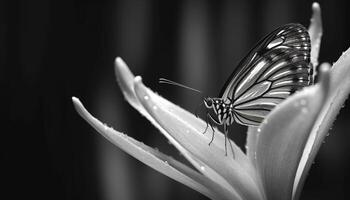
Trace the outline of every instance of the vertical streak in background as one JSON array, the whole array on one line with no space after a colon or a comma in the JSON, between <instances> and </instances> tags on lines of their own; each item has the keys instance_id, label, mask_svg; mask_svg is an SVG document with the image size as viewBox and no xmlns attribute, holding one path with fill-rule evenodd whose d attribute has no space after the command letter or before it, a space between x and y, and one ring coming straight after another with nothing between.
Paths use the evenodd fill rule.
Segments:
<instances>
[{"instance_id":1,"label":"vertical streak in background","mask_svg":"<svg viewBox=\"0 0 350 200\"><path fill-rule=\"evenodd\" d=\"M134 195L133 188L135 178L132 176L134 168L130 162L130 156L120 150L108 141L101 137L98 136L98 151L96 155L98 164L98 172L100 190L102 199L107 200L123 199L128 200L136 199ZM96 94L98 110L98 115L101 120L107 122L109 126L113 126L112 124L118 125L118 127L113 127L117 130L124 130L126 126L125 123L126 121L122 114L124 113L120 101L114 101L116 98L111 94L115 93L110 86L105 85L105 87L102 86Z\"/></svg>"},{"instance_id":2,"label":"vertical streak in background","mask_svg":"<svg viewBox=\"0 0 350 200\"><path fill-rule=\"evenodd\" d=\"M220 79L223 86L226 80L237 66L239 62L245 55L248 51L250 47L251 41L250 33L254 24L250 23L250 16L251 12L247 3L248 2L243 0L235 1L225 0L223 3L221 8L219 42L220 44L220 53L219 58L222 69L220 75Z\"/></svg>"},{"instance_id":3,"label":"vertical streak in background","mask_svg":"<svg viewBox=\"0 0 350 200\"><path fill-rule=\"evenodd\" d=\"M116 56L120 56L127 61L135 72L140 72L144 65L147 54L147 48L149 39L150 15L150 8L149 1L126 0L119 1L115 7L115 19L111 25L116 27L114 34L116 37L111 41L115 41ZM114 200L118 199L129 200L138 199L142 198L142 189L137 189L138 192L135 192L135 187L138 187L142 182L142 177L136 177L139 165L135 166L131 157L113 146L108 141L104 140L98 143L100 145L98 154L97 154L99 165L101 185L101 194L104 200ZM124 100L121 96L116 97L116 82L111 83L107 81L101 80L100 90L100 94L96 95L99 113L109 125L118 125L117 130L130 130L132 127L127 127L130 120L122 104ZM114 81L114 74L106 74L105 77L112 76ZM106 71L112 72L113 63L110 64L111 70ZM135 179L140 182L134 182Z\"/></svg>"},{"instance_id":4,"label":"vertical streak in background","mask_svg":"<svg viewBox=\"0 0 350 200\"><path fill-rule=\"evenodd\" d=\"M293 7L293 1L286 1L272 0L263 1L265 2L261 5L263 5L262 12L260 16L263 16L263 32L265 33L260 36L264 36L278 27L291 22L292 16L291 16L294 11L295 11L295 7Z\"/></svg>"},{"instance_id":5,"label":"vertical streak in background","mask_svg":"<svg viewBox=\"0 0 350 200\"><path fill-rule=\"evenodd\" d=\"M146 51L149 45L151 33L150 34L151 26L151 12L152 6L151 1L124 0L122 0L117 4L116 15L116 20L114 25L116 28L116 36L117 34L116 43L117 53L121 53L118 56L121 56L128 63L132 62L132 69L136 72L139 68L143 68L146 59L149 55L147 51Z\"/></svg>"},{"instance_id":6,"label":"vertical streak in background","mask_svg":"<svg viewBox=\"0 0 350 200\"><path fill-rule=\"evenodd\" d=\"M19 61L22 68L23 74L23 80L29 84L33 84L37 81L40 69L44 57L47 40L47 33L46 28L49 23L49 14L48 10L49 5L49 1L44 1L42 0L36 4L32 2L26 1L21 2L20 13L21 13L20 32L20 57Z\"/></svg>"},{"instance_id":7,"label":"vertical streak in background","mask_svg":"<svg viewBox=\"0 0 350 200\"><path fill-rule=\"evenodd\" d=\"M212 66L212 56L210 51L209 36L210 27L207 1L197 1L193 0L191 1L185 1L183 5L180 21L179 42L179 66L180 82L191 87L202 89L204 93L209 92L208 87L211 84L215 84L215 80L214 76L210 76L210 69ZM193 100L187 95L181 97L181 102L185 104L184 107L188 107Z\"/></svg>"}]
</instances>

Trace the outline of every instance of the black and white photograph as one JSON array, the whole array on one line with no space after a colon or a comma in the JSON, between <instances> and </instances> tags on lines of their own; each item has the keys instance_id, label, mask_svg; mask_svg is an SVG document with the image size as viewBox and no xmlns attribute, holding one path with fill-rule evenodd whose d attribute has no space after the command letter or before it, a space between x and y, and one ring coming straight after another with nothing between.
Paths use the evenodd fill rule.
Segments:
<instances>
[{"instance_id":1,"label":"black and white photograph","mask_svg":"<svg viewBox=\"0 0 350 200\"><path fill-rule=\"evenodd\" d=\"M350 92L350 22L349 1L259 0L221 0L217 1L199 0L164 1L156 0L33 0L0 0L0 60L1 110L5 117L1 134L1 200L37 199L36 200L309 200L350 200L350 133L350 105L348 99Z\"/></svg>"}]
</instances>

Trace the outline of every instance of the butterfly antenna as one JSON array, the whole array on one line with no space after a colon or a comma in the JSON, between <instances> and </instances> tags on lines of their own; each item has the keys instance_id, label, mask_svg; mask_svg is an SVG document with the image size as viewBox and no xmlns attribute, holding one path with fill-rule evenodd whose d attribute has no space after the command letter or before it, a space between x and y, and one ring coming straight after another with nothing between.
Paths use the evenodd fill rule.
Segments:
<instances>
[{"instance_id":1,"label":"butterfly antenna","mask_svg":"<svg viewBox=\"0 0 350 200\"><path fill-rule=\"evenodd\" d=\"M184 85L170 80L163 78L159 78L159 83L162 84L166 84L173 85L184 88L190 90L194 91L198 93L202 93L202 92L198 90Z\"/></svg>"}]
</instances>

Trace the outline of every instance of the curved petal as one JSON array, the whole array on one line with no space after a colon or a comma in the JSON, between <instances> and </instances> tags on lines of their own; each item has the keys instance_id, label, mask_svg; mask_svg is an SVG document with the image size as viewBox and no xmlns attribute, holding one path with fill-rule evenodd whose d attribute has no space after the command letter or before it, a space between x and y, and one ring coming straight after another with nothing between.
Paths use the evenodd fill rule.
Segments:
<instances>
[{"instance_id":1,"label":"curved petal","mask_svg":"<svg viewBox=\"0 0 350 200\"><path fill-rule=\"evenodd\" d=\"M331 70L330 79L330 94L328 99L317 121L314 129L310 135L314 135L314 139L308 150L306 148L305 161L305 166L301 168L301 173L300 177L296 182L298 183L295 193L296 200L299 196L307 174L318 151L328 132L345 101L348 97L350 92L350 47L338 60L333 66Z\"/></svg>"},{"instance_id":2,"label":"curved petal","mask_svg":"<svg viewBox=\"0 0 350 200\"><path fill-rule=\"evenodd\" d=\"M189 113L187 117L192 116L192 119L183 120L182 115L177 115L177 113L187 112L178 107L162 98L143 85L140 77L136 77L134 86L136 94L144 107L148 112L160 125L168 133L184 148L196 158L208 166L201 168L201 172L227 188L235 190L242 199L264 199L257 184L253 176L235 160L231 157L225 155L224 151L215 144L208 146L211 138L202 133L206 125L198 126L199 119ZM207 169L214 170L209 174L206 173ZM238 150L237 146L234 150Z\"/></svg>"},{"instance_id":3,"label":"curved petal","mask_svg":"<svg viewBox=\"0 0 350 200\"><path fill-rule=\"evenodd\" d=\"M153 118L144 108L137 97L136 96L133 85L134 79L135 77L130 70L124 61L119 57L117 57L115 61L115 73L117 80L118 83L124 95L124 96L130 105L132 106L137 110L152 123L155 127L159 129L162 133L184 156L197 170L200 170L201 166L203 166L203 164L201 163L196 159L188 152L168 134Z\"/></svg>"},{"instance_id":4,"label":"curved petal","mask_svg":"<svg viewBox=\"0 0 350 200\"><path fill-rule=\"evenodd\" d=\"M256 153L256 159L257 168L262 179L268 199L288 200L291 199L295 174L307 140L317 118L323 106L329 91L329 70L322 68L321 73L321 82L319 84L305 88L288 98L274 109L268 116L260 127L260 134L259 131Z\"/></svg>"},{"instance_id":5,"label":"curved petal","mask_svg":"<svg viewBox=\"0 0 350 200\"><path fill-rule=\"evenodd\" d=\"M232 193L201 174L195 171L170 157L134 139L107 126L91 115L77 98L73 97L73 103L78 113L97 131L103 136L115 145L140 161L159 172L191 188L212 199L219 199L228 200L232 199L233 195Z\"/></svg>"}]
</instances>

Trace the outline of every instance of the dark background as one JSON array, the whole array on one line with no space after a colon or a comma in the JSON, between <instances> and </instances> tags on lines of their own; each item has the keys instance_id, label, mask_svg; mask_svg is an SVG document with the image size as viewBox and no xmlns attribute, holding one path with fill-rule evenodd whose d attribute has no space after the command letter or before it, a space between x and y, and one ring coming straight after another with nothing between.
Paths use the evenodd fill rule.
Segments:
<instances>
[{"instance_id":1,"label":"dark background","mask_svg":"<svg viewBox=\"0 0 350 200\"><path fill-rule=\"evenodd\" d=\"M127 104L115 82L113 63L116 56L121 56L128 64L134 73L142 75L145 83L165 97L189 110L193 110L201 102L200 95L171 86L158 85L157 80L160 76L169 78L201 90L207 95L216 97L223 84L238 62L260 38L277 27L289 22L299 22L308 27L312 1L280 1L276 0L254 1L136 1L56 1L50 0L28 1L0 1L0 67L2 111L8 120L3 120L1 135L1 165L2 199L92 199L121 200L148 199L206 199L202 195L162 175L127 155L104 139L76 114L71 102L71 96L77 96L95 116L117 129L183 161L176 151L151 124ZM320 151L306 182L301 199L347 199L349 190L350 162L349 128L345 125L349 123L350 105L345 105ZM321 1L324 30L320 55L320 61L334 62L350 45L350 20L349 7L344 3L337 1ZM231 137L243 147L245 139L245 127L236 125L231 128Z\"/></svg>"}]
</instances>

